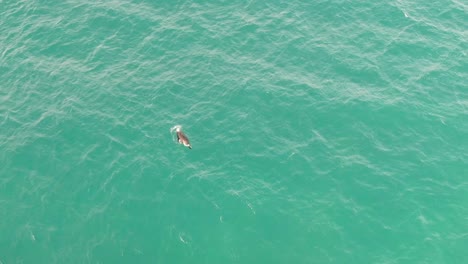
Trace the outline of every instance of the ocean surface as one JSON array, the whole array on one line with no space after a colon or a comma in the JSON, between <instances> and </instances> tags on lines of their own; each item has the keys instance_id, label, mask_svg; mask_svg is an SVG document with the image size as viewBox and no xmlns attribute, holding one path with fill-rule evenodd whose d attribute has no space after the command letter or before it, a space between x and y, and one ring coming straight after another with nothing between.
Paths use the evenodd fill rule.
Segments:
<instances>
[{"instance_id":1,"label":"ocean surface","mask_svg":"<svg viewBox=\"0 0 468 264\"><path fill-rule=\"evenodd\" d=\"M468 2L460 0L324 1L273 0L265 1L37 0L0 0L0 264L21 263L379 263L468 263ZM170 129L179 124L192 143L192 151L179 144Z\"/></svg>"}]
</instances>

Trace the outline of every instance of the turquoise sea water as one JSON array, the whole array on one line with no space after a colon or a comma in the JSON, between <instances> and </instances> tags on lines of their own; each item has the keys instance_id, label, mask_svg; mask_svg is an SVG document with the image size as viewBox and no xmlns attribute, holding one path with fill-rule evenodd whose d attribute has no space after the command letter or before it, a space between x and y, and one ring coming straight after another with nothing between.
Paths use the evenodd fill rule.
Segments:
<instances>
[{"instance_id":1,"label":"turquoise sea water","mask_svg":"<svg viewBox=\"0 0 468 264\"><path fill-rule=\"evenodd\" d=\"M468 33L468 4L462 0L422 1L228 1L72 0L56 1L34 0L0 0L0 264L19 263L450 263L468 263ZM169 128L180 124L192 142L192 151L177 144Z\"/></svg>"}]
</instances>

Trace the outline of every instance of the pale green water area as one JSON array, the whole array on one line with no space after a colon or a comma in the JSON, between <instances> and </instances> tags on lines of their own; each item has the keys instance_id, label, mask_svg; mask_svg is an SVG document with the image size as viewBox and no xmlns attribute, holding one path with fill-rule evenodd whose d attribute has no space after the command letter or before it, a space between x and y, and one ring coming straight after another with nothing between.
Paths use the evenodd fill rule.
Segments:
<instances>
[{"instance_id":1,"label":"pale green water area","mask_svg":"<svg viewBox=\"0 0 468 264\"><path fill-rule=\"evenodd\" d=\"M23 263L300 263L390 264L411 263L468 263L468 2L460 0L324 1L272 1L30 0L0 0L0 264ZM170 128L180 124L193 145L192 151L179 144Z\"/></svg>"}]
</instances>

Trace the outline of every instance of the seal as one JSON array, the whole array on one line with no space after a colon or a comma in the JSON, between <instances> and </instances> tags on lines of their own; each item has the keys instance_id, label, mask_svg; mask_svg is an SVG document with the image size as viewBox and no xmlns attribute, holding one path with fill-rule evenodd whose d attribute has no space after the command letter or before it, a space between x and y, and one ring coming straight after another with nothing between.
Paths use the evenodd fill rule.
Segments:
<instances>
[{"instance_id":1,"label":"seal","mask_svg":"<svg viewBox=\"0 0 468 264\"><path fill-rule=\"evenodd\" d=\"M182 144L190 149L192 149L192 147L187 136L183 133L181 129L182 127L179 125L175 126L170 130L174 130L175 129L177 135L177 139L180 144Z\"/></svg>"}]
</instances>

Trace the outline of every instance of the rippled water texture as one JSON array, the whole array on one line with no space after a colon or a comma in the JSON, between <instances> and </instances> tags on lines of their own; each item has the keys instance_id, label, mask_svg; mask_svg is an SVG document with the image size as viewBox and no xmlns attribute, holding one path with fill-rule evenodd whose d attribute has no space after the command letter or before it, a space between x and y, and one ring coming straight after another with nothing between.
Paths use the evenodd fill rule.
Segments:
<instances>
[{"instance_id":1,"label":"rippled water texture","mask_svg":"<svg viewBox=\"0 0 468 264\"><path fill-rule=\"evenodd\" d=\"M26 263L468 263L468 170L468 84L468 5L462 1L229 1L213 2L128 0L92 1L0 0L0 264ZM169 128L181 124L192 145L192 151L178 144Z\"/></svg>"}]
</instances>

